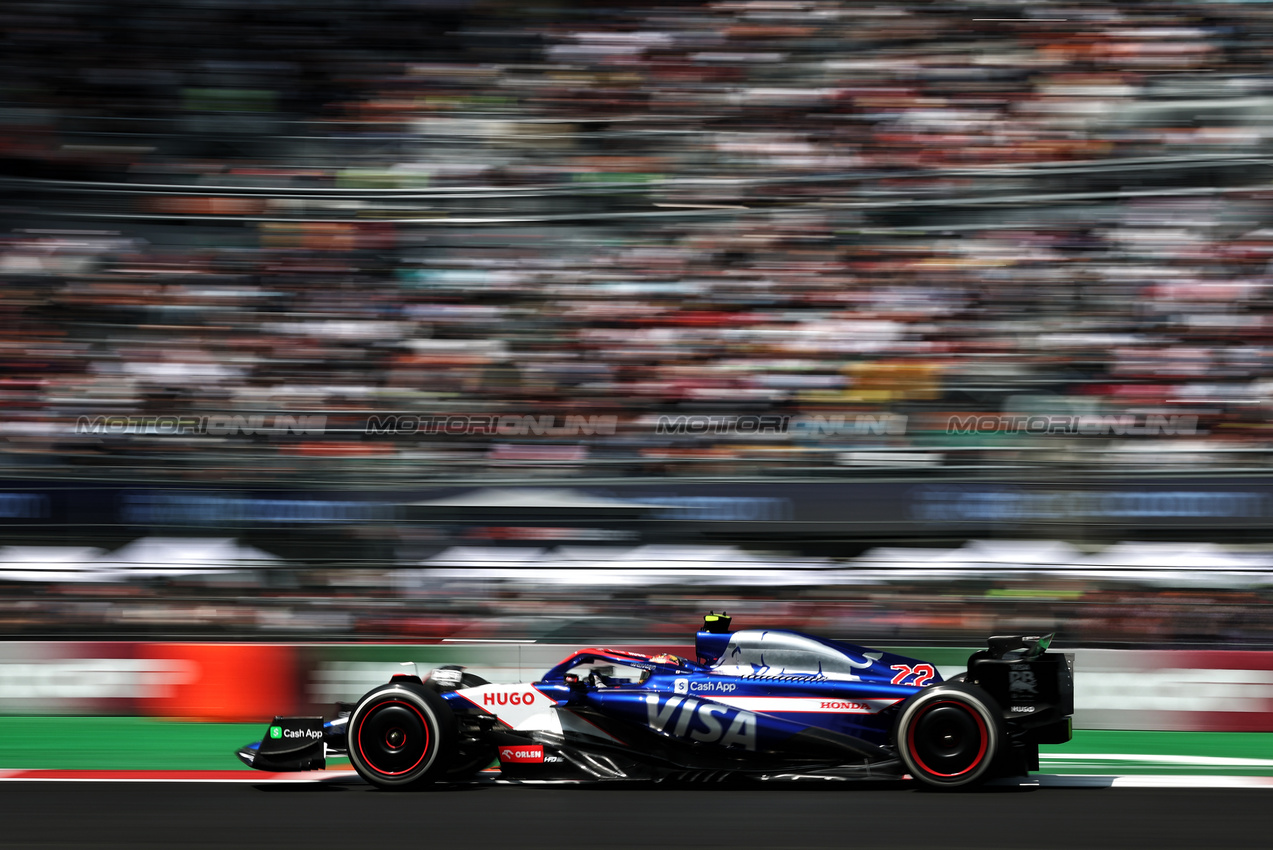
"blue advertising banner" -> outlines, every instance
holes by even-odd
[[[584,481],[492,487],[459,485],[385,490],[228,489],[216,487],[130,487],[60,482],[0,482],[0,526],[81,528],[110,527],[148,532],[171,528],[296,529],[391,523],[466,525],[617,525],[672,530],[676,528],[782,536],[824,534],[856,536],[1013,534],[1075,526],[1117,534],[1170,530],[1273,530],[1273,477],[1224,478],[1219,476],[1075,481],[1003,481],[951,478],[815,481],[641,479],[593,484]]]

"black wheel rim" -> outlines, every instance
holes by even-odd
[[[930,776],[946,779],[955,779],[968,775],[984,762],[988,750],[989,736],[985,720],[975,709],[962,702],[951,700],[940,700],[921,708],[910,727],[908,734],[908,747],[918,767]]]
[[[375,703],[360,716],[355,731],[355,740],[361,760],[374,772],[387,776],[403,776],[418,768],[429,752],[431,737],[428,723],[418,707],[404,700],[392,699]]]

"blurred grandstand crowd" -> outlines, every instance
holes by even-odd
[[[77,0],[6,0],[0,12],[0,474],[36,479],[67,475],[214,483],[557,476],[831,475],[854,468],[1246,470],[1268,468],[1273,381],[1271,278],[1273,169],[1273,7],[1250,1],[896,3],[837,0],[529,4],[473,0],[178,0],[156,4]],[[682,639],[702,608],[691,587],[598,594],[397,587],[392,570],[290,572],[287,586],[148,582],[12,585],[2,598],[5,635],[161,633],[442,638],[529,606],[540,620],[641,615],[640,635],[618,622],[615,637]],[[867,640],[971,640],[1023,620],[1065,623],[1068,639],[1093,643],[1268,643],[1263,590],[1200,588],[1146,596],[1141,588],[1093,581],[1034,598],[995,595],[995,582],[937,590],[923,583],[753,592],[720,599],[757,620]],[[368,418],[392,414],[613,420],[584,432],[367,433]],[[144,416],[323,416],[322,428],[210,435],[162,430]],[[661,434],[659,416],[712,416],[727,426]],[[76,423],[93,416],[143,416],[139,426],[88,433]],[[741,433],[730,421],[770,415],[809,426]],[[1014,416],[1054,417],[1038,428],[1004,426]]]
[[[792,628],[846,640],[887,645],[926,643],[975,646],[991,634],[1054,631],[1066,647],[1244,648],[1267,649],[1273,645],[1273,623],[1267,615],[1271,585],[1264,575],[1210,577],[1186,570],[1139,575],[1127,570],[1115,577],[1073,564],[1044,577],[1017,568],[947,572],[929,576],[883,574],[862,563],[839,563],[842,572],[805,573],[759,584],[751,566],[712,564],[717,577],[614,577],[583,569],[565,578],[528,567],[496,576],[478,564],[459,571],[391,565],[313,569],[287,565],[117,580],[10,581],[13,564],[0,555],[0,631],[11,639],[141,639],[156,638],[324,641],[447,641],[569,643],[685,643],[706,610],[729,610],[741,625]],[[785,567],[800,569],[794,558]]]
[[[868,644],[978,645],[990,634],[1055,631],[1064,647],[1273,648],[1273,549],[1266,545],[1226,550],[1213,544],[1120,544],[1100,553],[1074,557],[1052,554],[1046,541],[996,541],[997,546],[968,544],[964,550],[914,549],[890,555],[878,548],[855,558],[820,559],[754,551],[697,551],[695,546],[638,547],[591,546],[536,550],[488,546],[461,558],[458,546],[431,558],[361,559],[344,555],[327,560],[282,559],[259,550],[226,551],[220,541],[168,537],[163,546],[140,555],[140,540],[109,553],[89,547],[9,546],[0,549],[0,634],[10,640],[101,640],[446,641],[567,643],[683,643],[705,610],[728,609],[743,624],[792,628]]]
[[[1263,57],[1273,33],[1273,11],[1253,2],[899,4],[844,2],[597,3],[544,8],[516,4],[291,2],[132,4],[68,0],[5,3],[2,167],[10,232],[3,242],[3,458],[9,466],[107,465],[217,479],[343,468],[418,477],[481,473],[652,474],[824,472],[862,463],[984,468],[1013,463],[1264,466],[1270,396],[1267,187],[1273,96]],[[326,433],[187,438],[143,430],[112,440],[75,431],[81,415],[304,413],[327,415]],[[613,430],[562,438],[532,434],[366,436],[357,414],[615,417]],[[779,433],[658,434],[658,415],[779,415],[815,425]],[[1027,434],[982,419],[976,433],[950,431],[970,414],[1121,415],[1119,429],[1039,426]]]

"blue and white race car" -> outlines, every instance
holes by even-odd
[[[879,779],[911,777],[930,787],[958,788],[1038,769],[1038,745],[1070,740],[1074,674],[1069,656],[1047,651],[1051,636],[994,637],[968,660],[967,671],[944,682],[934,666],[915,659],[786,630],[752,629],[729,632],[730,617],[711,614],[696,637],[696,660],[607,649],[578,650],[531,684],[491,684],[454,666],[435,670],[426,678],[399,674],[352,704],[340,704],[334,717],[276,717],[263,740],[240,749],[237,756],[251,767],[271,771],[323,769],[328,755],[347,755],[360,776],[380,788],[414,788],[471,778],[496,761],[502,778],[518,780],[717,780],[730,777]]]

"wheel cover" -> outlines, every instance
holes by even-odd
[[[401,699],[386,699],[373,704],[359,717],[354,735],[359,756],[368,769],[384,776],[398,777],[412,772],[423,762],[430,751],[431,738],[428,720],[416,705]]]
[[[955,779],[969,775],[982,765],[988,752],[990,739],[987,723],[978,710],[962,701],[949,699],[933,701],[919,709],[907,731],[907,747],[917,767],[932,777]]]

